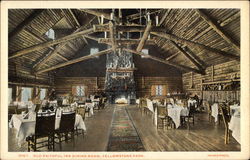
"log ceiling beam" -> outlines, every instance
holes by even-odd
[[[39,50],[50,47],[57,44],[65,42],[87,34],[93,33],[93,29],[91,28],[89,29],[88,29],[74,33],[71,34],[60,38],[58,39],[53,40],[38,44],[21,50],[13,53],[11,55],[9,58],[10,59],[22,56],[34,51]]]
[[[110,37],[111,41],[112,48],[115,53],[117,45],[117,43],[116,45],[115,32],[115,27],[112,21],[110,21],[109,24]]]
[[[8,34],[9,39],[10,39],[21,32],[23,30],[29,25],[31,24],[34,19],[40,15],[41,15],[41,13],[45,10],[41,9],[37,9],[32,13],[30,14],[32,15],[30,15],[16,27],[13,31]]]
[[[212,20],[212,18],[205,14],[205,12],[200,9],[196,9],[198,10],[195,10],[205,22],[211,26],[215,32],[221,36],[231,47],[239,53],[240,53],[240,45],[235,42],[227,33],[225,33],[221,27]]]
[[[165,59],[167,61],[169,61],[177,56],[179,53],[178,52],[170,56]]]
[[[145,16],[146,14],[146,12],[141,13],[144,15],[140,15],[140,13],[136,13],[131,15],[126,16],[126,19],[129,21],[135,20]],[[149,15],[156,14],[157,14],[162,10],[160,9],[158,10],[149,12]]]
[[[203,67],[200,63],[199,64],[195,58],[194,58],[180,46],[176,43],[172,41],[168,41],[178,50],[188,59],[201,71],[204,71],[205,69],[204,65]]]
[[[35,64],[34,66],[33,64],[33,69],[37,70],[37,69],[43,65],[48,61],[55,55],[58,55],[55,53],[57,53],[65,46],[66,46],[69,41],[66,41],[62,43],[58,45],[57,45],[53,51],[48,53],[49,54],[45,55],[43,59]],[[85,26],[83,26],[77,29],[72,33],[75,33],[80,32]]]
[[[137,47],[136,51],[139,52],[141,52],[142,48],[143,50],[144,45],[147,40],[150,33],[150,31],[152,27],[151,23],[152,25],[152,21],[149,21],[145,30],[142,37],[140,42]]]
[[[42,69],[35,71],[36,74],[38,74],[46,72],[57,69],[63,67],[73,64],[86,60],[97,57],[98,56],[99,56],[113,52],[112,51],[112,49],[108,49],[101,51],[93,55],[90,55],[90,54],[86,56],[85,56],[72,60],[59,64],[58,64],[54,66],[52,66],[48,68]]]
[[[199,70],[194,68],[192,68],[182,65],[167,61],[163,59],[157,57],[142,53],[143,52],[138,52],[134,50],[123,48],[123,50],[137,55],[143,56],[150,59],[166,64],[177,68],[181,70],[188,71],[188,72],[190,71],[201,74],[205,74],[205,72]]]
[[[65,61],[68,61],[68,59],[62,55],[58,53],[56,53],[56,55]]]
[[[95,9],[96,10],[92,9],[78,9],[81,11],[85,12],[89,14],[95,15],[95,16],[99,17],[104,16],[102,17],[108,20],[111,20],[110,14],[108,13],[104,13],[106,12],[99,11]]]
[[[146,26],[144,25],[116,25],[116,31],[119,32],[144,32],[146,28]],[[109,32],[109,25],[105,24],[103,25],[93,25],[94,32]],[[152,26],[151,31],[154,32],[164,32],[166,29],[164,27],[156,26]]]
[[[83,36],[85,37],[92,40],[99,42],[100,39],[96,37],[88,35]],[[110,42],[111,44],[111,41]]]
[[[140,39],[117,39],[116,42],[119,46],[120,44],[123,45],[138,45],[140,41]],[[98,41],[98,43],[111,44],[111,39],[109,38],[100,38],[92,37],[89,39],[92,39],[96,41]],[[153,45],[155,44],[155,40],[154,39],[150,39],[145,42],[145,43],[149,45]],[[88,38],[90,37],[86,36],[84,37]]]
[[[159,26],[163,25],[162,24],[165,20],[170,11],[169,8],[164,14],[161,19],[158,25]]]
[[[174,42],[182,44],[188,46],[195,46],[199,47],[203,49],[205,49],[219,55],[230,58],[231,59],[237,60],[238,61],[240,60],[240,56],[233,54],[220,50],[213,48],[210,47],[199,43],[195,42],[182,38],[175,36],[175,35],[163,32],[151,32],[151,34],[170,40],[174,41]]]

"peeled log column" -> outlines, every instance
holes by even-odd
[[[113,51],[115,52],[117,46],[116,45],[115,34],[115,30],[113,22],[110,21],[109,24],[109,28],[111,40],[111,43]]]
[[[151,27],[152,29],[151,23],[153,22],[149,21],[145,30],[141,39],[140,43],[138,45],[136,50],[137,52],[141,52],[142,48],[143,50],[144,45],[148,38],[148,36],[150,33]]]

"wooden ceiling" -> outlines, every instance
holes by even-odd
[[[112,47],[97,54],[107,54],[120,48],[132,53],[142,55],[141,50],[148,45],[154,45],[160,48],[164,54],[164,58],[160,58],[156,56],[149,55],[146,57],[158,62],[173,66],[183,71],[191,71],[204,74],[206,67],[232,60],[240,60],[240,10],[236,9],[120,9],[24,9],[10,9],[8,14],[9,40],[9,61],[17,63],[25,63],[31,70],[33,74],[38,74],[49,71],[95,57],[90,55],[74,59],[74,55],[85,46],[88,45],[89,39],[97,41],[97,43],[104,43]],[[48,39],[45,34],[51,27],[57,35],[55,40]],[[130,36],[130,40],[125,39],[127,32],[131,32]],[[117,32],[122,32],[120,40],[117,37]],[[127,44],[133,45],[132,49],[125,48]],[[108,38],[105,38],[103,32],[108,32]],[[114,15],[112,19],[111,13]],[[150,34],[150,39],[147,38]]]

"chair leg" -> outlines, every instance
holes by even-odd
[[[31,148],[30,144],[30,140],[28,140],[28,152],[30,152],[30,146]]]
[[[36,151],[37,140],[35,136],[34,138],[34,149],[33,147],[34,151]]]
[[[166,118],[166,126],[168,131],[168,124],[169,126],[168,122],[168,118]]]
[[[193,114],[193,127],[194,125],[195,121],[194,123],[195,119]]]

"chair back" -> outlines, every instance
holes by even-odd
[[[17,108],[16,112],[17,114],[21,114],[22,112],[26,112],[27,113],[28,112],[28,108]]]
[[[168,115],[167,110],[168,109],[164,106],[157,106],[157,112],[158,116],[167,116]]]
[[[41,107],[41,104],[36,104],[35,111],[37,113]]]
[[[189,116],[194,115],[195,111],[196,111],[195,106],[196,105],[192,104],[189,106]]]
[[[230,109],[228,105],[227,107],[227,105],[223,103],[219,103],[219,108],[220,112],[222,115],[223,121],[225,126],[227,127],[229,122],[230,122]]]
[[[59,128],[60,132],[70,132],[74,130],[74,128],[76,113],[74,112],[70,112],[72,113],[62,113],[61,116],[60,126]]]
[[[141,107],[147,107],[147,103],[146,99],[141,99]]]
[[[86,109],[83,107],[79,108],[77,108],[77,113],[82,116],[82,117],[84,121],[85,117]]]
[[[211,113],[211,106],[208,101],[203,101],[203,105],[206,109],[208,113]]]
[[[17,106],[8,106],[8,114],[17,114]]]
[[[36,114],[36,120],[35,131],[35,135],[45,136],[48,135],[52,135],[54,133],[55,127],[55,114],[49,115],[40,115]]]

